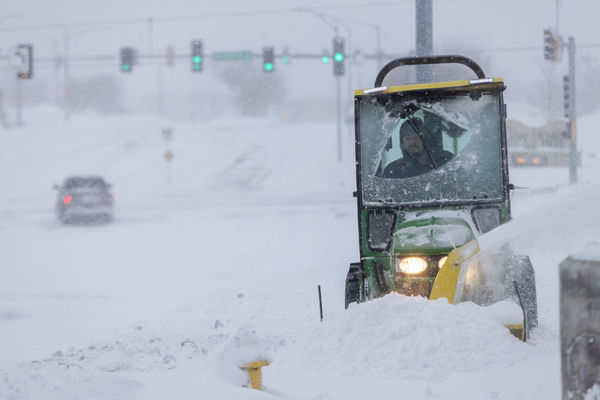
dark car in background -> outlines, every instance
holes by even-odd
[[[59,191],[56,206],[56,211],[58,220],[65,224],[72,223],[104,223],[112,221],[113,217],[113,196],[111,190],[111,186],[101,176],[72,176],[66,178],[62,185],[54,185],[54,188]]]

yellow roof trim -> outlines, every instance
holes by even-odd
[[[408,91],[443,88],[461,87],[473,85],[478,85],[494,83],[502,83],[504,78],[492,78],[493,82],[477,82],[480,79],[474,80],[475,82],[471,84],[471,80],[464,80],[443,82],[415,84],[399,86],[390,86],[383,90],[365,94],[364,91],[370,89],[363,89],[355,90],[354,95],[356,96],[374,94],[380,94],[400,92]]]

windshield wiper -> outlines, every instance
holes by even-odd
[[[438,167],[433,157],[428,145],[420,128],[413,115],[418,109],[417,105],[412,104],[408,104],[403,110],[401,117],[406,118],[409,124],[414,131],[419,137],[423,144],[429,158],[434,168],[437,169]],[[427,131],[431,137],[431,132]],[[423,128],[427,129],[424,125],[423,123]]]

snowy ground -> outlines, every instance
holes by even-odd
[[[271,398],[310,399],[418,398],[439,399],[544,399],[560,397],[560,367],[558,327],[558,263],[591,241],[600,241],[600,218],[596,211],[600,196],[600,157],[595,156],[600,140],[595,132],[600,116],[581,118],[579,128],[583,161],[578,185],[568,185],[568,169],[511,169],[511,182],[526,187],[513,193],[513,222],[492,232],[483,243],[510,240],[516,249],[525,249],[535,264],[541,324],[528,344],[519,342],[481,308],[467,304],[458,306],[395,295],[343,310],[343,286],[348,263],[358,259],[353,147],[344,129],[344,161],[337,162],[334,124],[288,124],[274,119],[226,119],[195,126],[174,124],[152,117],[116,117],[105,120],[93,115],[78,115],[65,125],[56,109],[27,110],[27,128],[0,131],[0,243],[0,399],[266,399]],[[67,174],[103,174],[114,186],[117,219],[111,225],[62,227],[55,219],[53,183],[60,183]],[[272,358],[271,366],[264,368],[265,393],[242,388],[244,376],[237,366],[256,357]],[[325,319],[319,322],[316,285],[322,285]],[[174,139],[167,145],[160,133],[165,126],[174,128]],[[169,166],[163,156],[168,147],[176,155]]]

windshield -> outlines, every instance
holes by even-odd
[[[464,93],[441,97],[437,99],[402,98],[397,94],[377,97],[362,97],[359,105],[360,121],[360,151],[362,174],[361,178],[363,202],[371,205],[446,202],[460,202],[503,198],[501,153],[499,93],[475,94]]]
[[[65,180],[64,189],[73,189],[85,191],[103,191],[107,190],[107,186],[105,182],[102,178],[88,177],[70,177]]]

